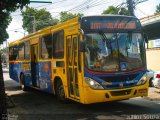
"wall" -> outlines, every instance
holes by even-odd
[[[147,63],[147,68],[150,69],[154,70],[155,71],[160,71],[160,48],[154,48],[150,49],[146,49],[146,53]]]

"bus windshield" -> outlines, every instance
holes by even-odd
[[[144,53],[145,48],[143,39],[141,33],[133,33],[129,32],[131,33],[89,33],[85,34],[86,40],[86,45],[85,60],[85,64],[88,69],[95,71],[109,72],[114,71],[112,72],[121,71],[128,71],[133,70],[144,67],[145,65],[145,51]]]

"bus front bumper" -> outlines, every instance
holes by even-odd
[[[142,96],[140,97],[147,96],[148,96],[148,87],[146,83],[145,85],[137,86],[129,88],[122,89],[108,90],[94,90],[89,87],[84,88],[84,102],[82,103],[87,104],[88,104],[100,102],[114,101],[119,100],[123,100],[135,97]]]

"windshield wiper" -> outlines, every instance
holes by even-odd
[[[103,31],[99,31],[100,36],[101,36],[104,43],[106,43],[107,46],[111,47],[110,44],[111,41],[108,39]]]

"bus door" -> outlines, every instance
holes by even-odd
[[[32,82],[32,86],[35,87],[39,87],[38,83],[37,85],[38,81],[38,44],[35,44],[31,46],[31,70]]]
[[[67,61],[67,76],[68,84],[69,96],[74,98],[79,99],[79,91],[78,76],[78,42],[77,35],[73,35],[71,36],[67,36],[67,43],[66,41],[67,47],[66,46],[67,50],[67,57],[66,55]]]

